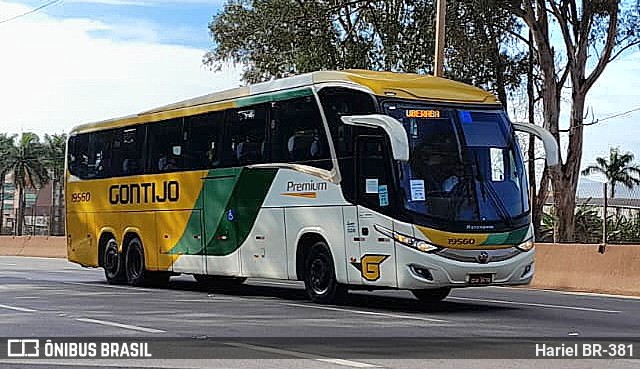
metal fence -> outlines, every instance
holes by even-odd
[[[615,187],[615,192],[612,198],[611,184],[591,182],[579,187],[576,200],[574,241],[578,243],[601,244],[640,244],[640,186],[629,189],[618,183]],[[553,242],[555,238],[555,225],[557,221],[553,199],[550,195],[544,206],[539,240],[543,242]]]
[[[64,224],[64,209],[60,207],[46,206],[34,206],[25,208],[22,218],[22,235],[45,236],[64,236],[65,225]],[[19,209],[12,209],[3,211],[3,217],[2,226],[0,230],[0,235],[19,235],[19,229],[18,225]]]

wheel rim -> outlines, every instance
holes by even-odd
[[[310,275],[310,285],[314,293],[320,295],[324,294],[328,291],[331,279],[330,274],[329,265],[326,259],[322,257],[317,257],[311,262]]]
[[[141,275],[143,266],[142,265],[142,258],[140,252],[136,249],[132,249],[129,253],[127,260],[127,270],[130,280],[137,279]]]
[[[110,275],[114,276],[118,273],[119,267],[119,255],[117,251],[117,248],[112,246],[108,246],[105,253],[104,262],[104,268]]]

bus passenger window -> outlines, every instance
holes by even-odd
[[[279,162],[303,164],[329,170],[332,166],[326,133],[318,107],[314,98],[310,96],[273,103],[272,112],[273,117],[270,127],[271,139],[270,152],[272,161]]]
[[[264,163],[266,159],[264,150],[266,138],[266,126],[267,110],[265,105],[261,105],[232,110],[228,111],[225,121],[228,134],[223,142],[223,149],[222,158],[224,166],[237,166]]]
[[[142,157],[145,128],[139,127],[137,128],[127,128],[115,131],[113,137],[112,153],[113,157],[112,168],[112,175],[116,176],[121,175],[134,175],[143,173]]]
[[[184,146],[180,146],[181,138],[181,128],[182,126],[180,118],[152,124],[148,126],[148,140],[147,173],[155,173],[166,172],[176,170],[182,168],[182,153]]]
[[[194,116],[186,118],[183,129],[184,169],[189,170],[196,170],[214,168],[220,166],[220,159],[217,148],[219,145],[219,140],[222,136],[224,112],[213,112]]]

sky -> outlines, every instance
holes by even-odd
[[[202,65],[202,57],[211,46],[207,24],[223,5],[224,0],[63,0],[34,13],[0,25],[0,132],[16,133],[33,131],[39,134],[67,132],[77,124],[131,114],[176,101],[240,85],[240,68],[231,66],[215,73]],[[640,107],[640,51],[636,49],[610,65],[590,93],[587,104],[596,119]],[[624,151],[632,151],[640,161],[640,111],[585,128],[584,166],[593,163],[596,156],[608,156],[609,147],[618,146]],[[43,0],[0,0],[0,21],[28,11],[47,2]]]

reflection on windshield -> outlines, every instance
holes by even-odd
[[[499,222],[510,223],[512,219],[528,212],[528,201],[521,154],[502,111],[466,111],[450,109],[436,109],[414,104],[385,104],[386,113],[401,121],[407,132],[410,146],[410,161],[401,164],[400,186],[404,196],[405,208],[412,212],[436,218],[473,223]]]

